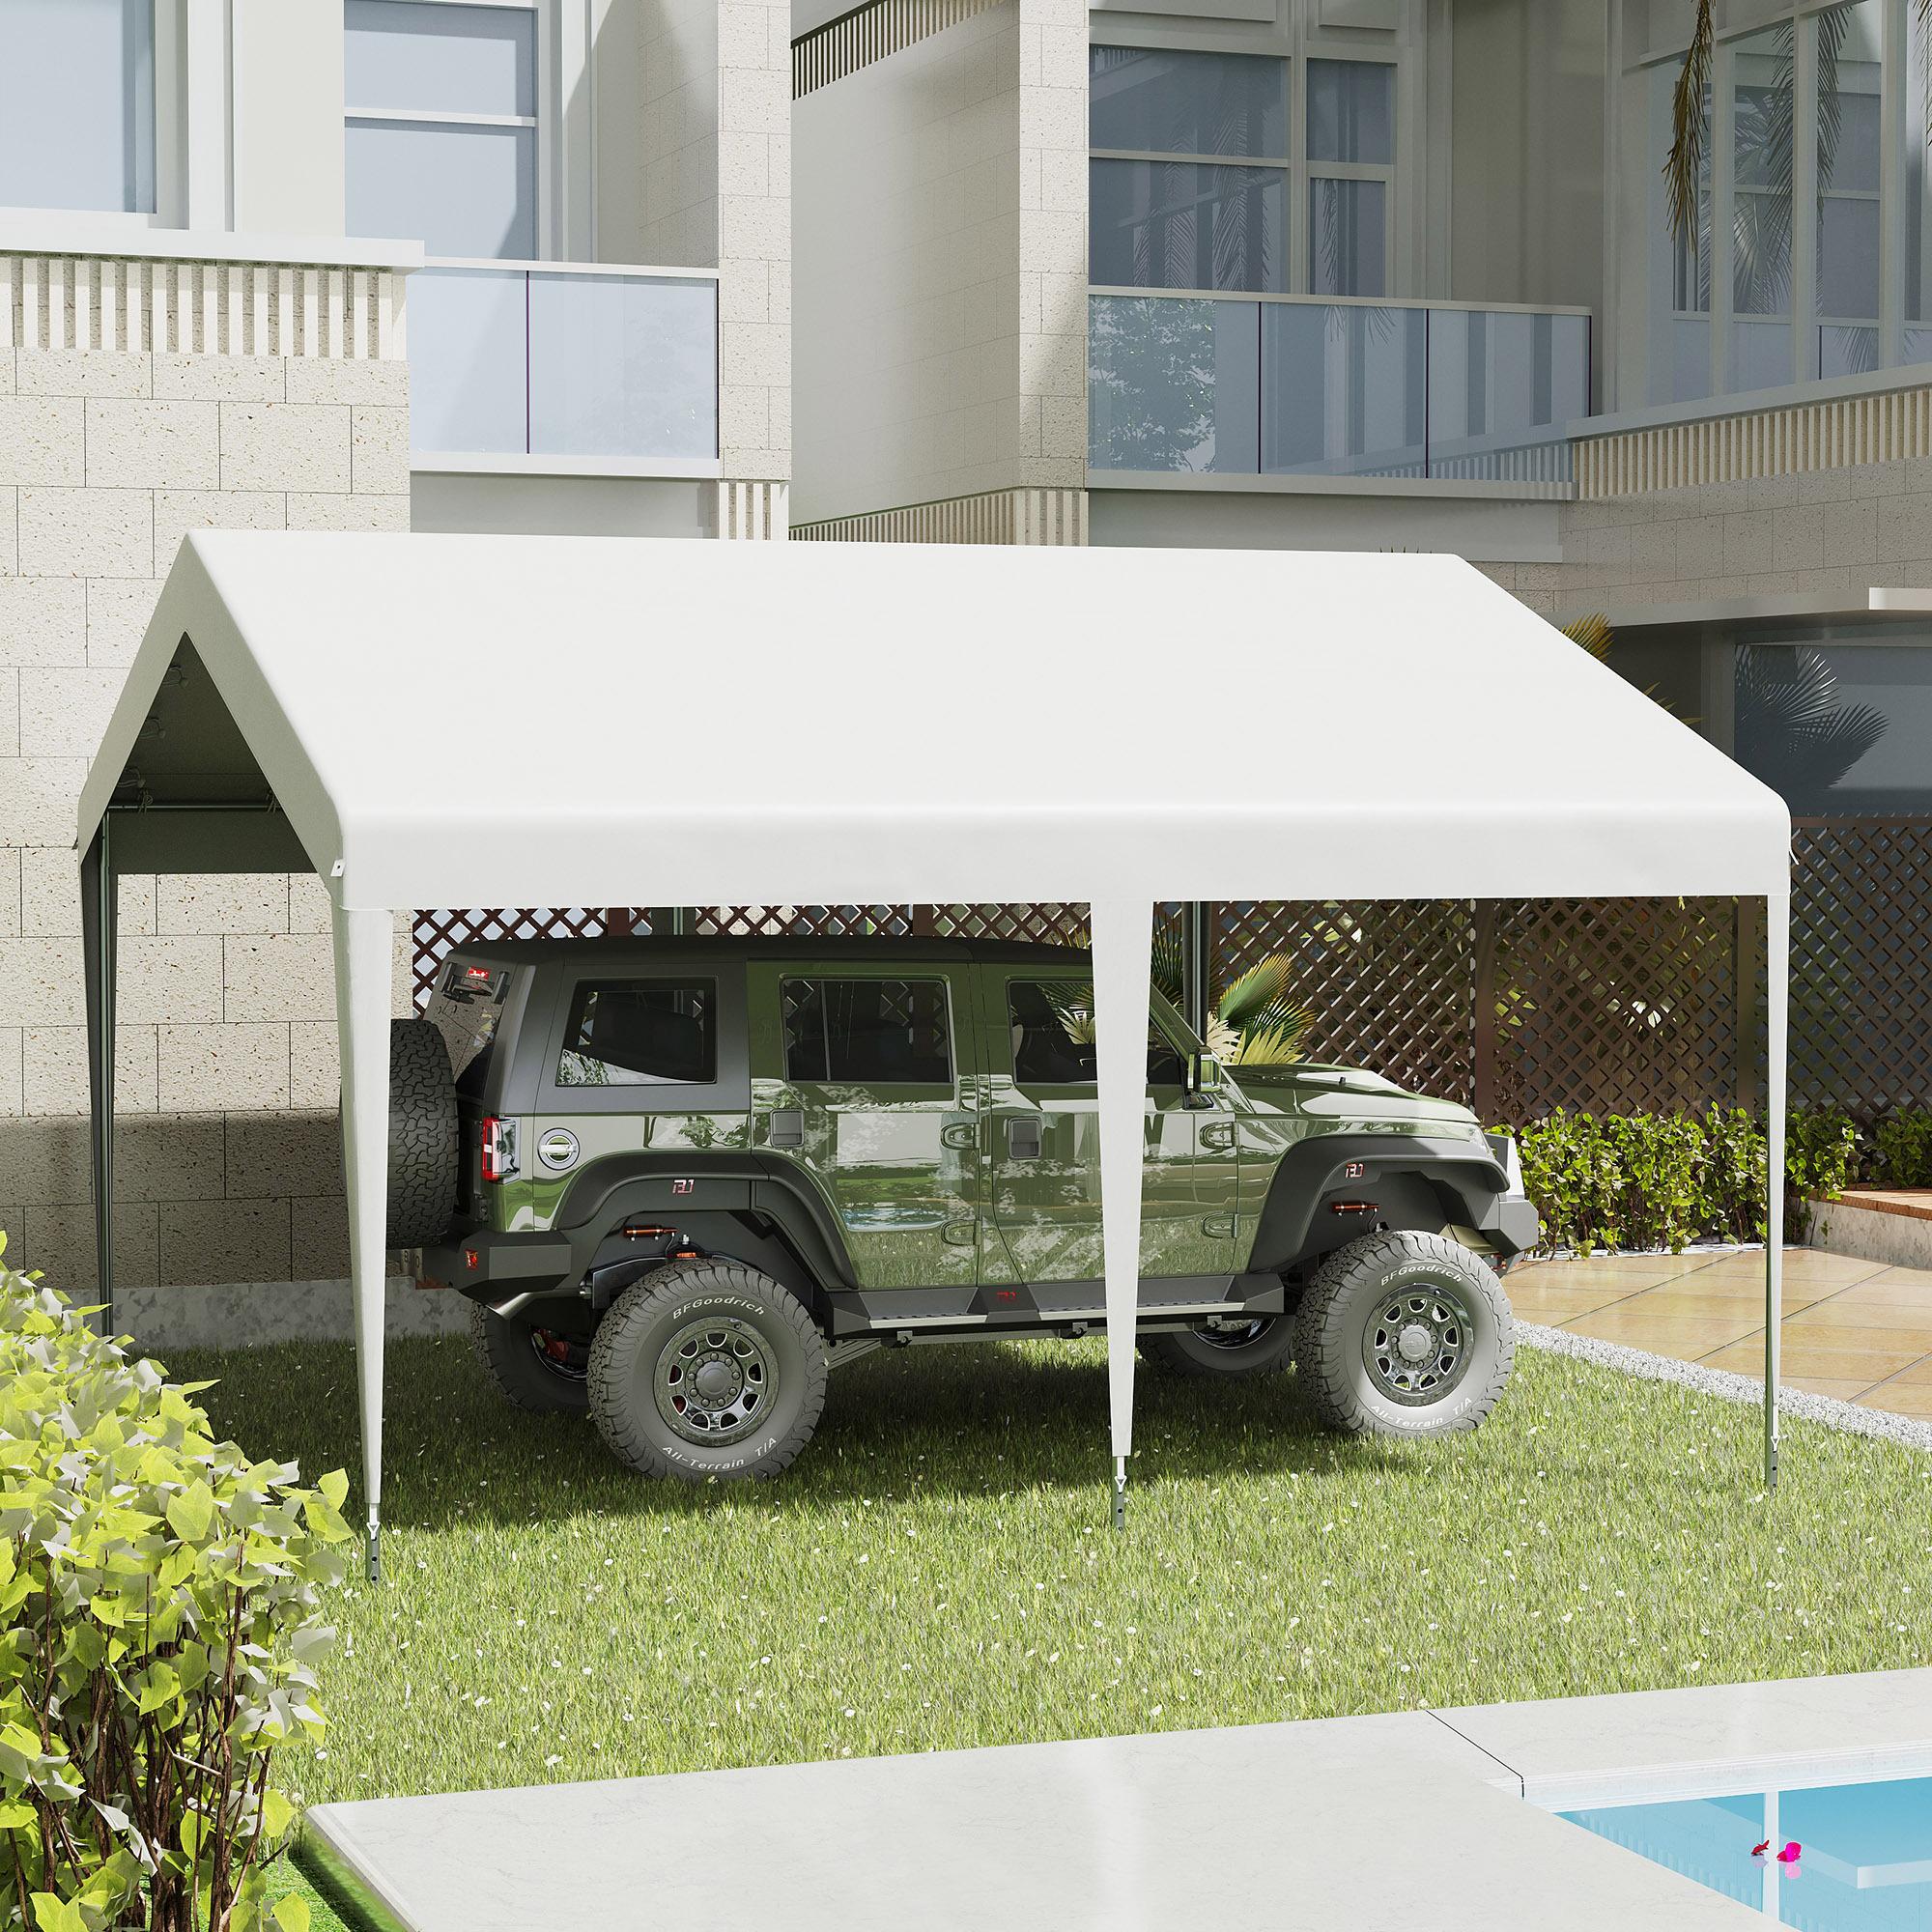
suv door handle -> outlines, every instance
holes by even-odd
[[[804,1114],[802,1109],[792,1108],[772,1111],[768,1121],[768,1145],[775,1149],[797,1150],[804,1146]]]
[[[1014,1115],[1008,1118],[1006,1123],[1009,1153],[1012,1159],[1038,1159],[1042,1151],[1042,1123],[1039,1115]]]
[[[976,1151],[980,1140],[980,1129],[977,1122],[948,1123],[942,1127],[940,1137],[942,1147],[961,1151]]]
[[[1205,1122],[1198,1131],[1198,1143],[1202,1148],[1211,1151],[1227,1151],[1235,1146],[1236,1130],[1234,1122]]]

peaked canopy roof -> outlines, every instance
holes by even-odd
[[[1467,564],[1437,555],[795,544],[768,547],[633,540],[201,532],[185,542],[81,798],[81,843],[130,770],[156,801],[271,792],[311,862],[353,907],[525,903],[665,903],[1091,898],[1111,885],[1173,898],[1758,894],[1785,889],[1789,818],[1772,792]],[[169,673],[184,638],[200,663]]]
[[[1157,900],[1764,895],[1770,903],[1771,1172],[1781,1172],[1789,815],[1776,796],[1464,562],[1428,555],[203,532],[184,543],[82,793],[78,821],[88,923],[97,1204],[111,1201],[112,870],[316,868],[334,895],[347,1177],[373,1567],[380,1492],[389,979],[394,911],[443,906],[1077,901],[1092,906],[1111,1399],[1118,1500],[1130,1450],[1151,907]],[[1767,1456],[1775,1468],[1780,1190],[1772,1190],[1767,1275]],[[105,1290],[112,1219],[99,1213]]]

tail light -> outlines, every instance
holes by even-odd
[[[481,1158],[482,1178],[487,1182],[502,1182],[519,1174],[516,1121],[488,1116],[481,1123]]]

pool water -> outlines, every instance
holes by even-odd
[[[1932,1777],[1916,1777],[1565,1810],[1557,1815],[1762,1912],[1773,1922],[1811,1932],[1932,1932]],[[1793,1839],[1803,1848],[1795,1867],[1751,1855],[1753,1845],[1769,1838],[1775,1851]]]

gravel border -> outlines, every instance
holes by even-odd
[[[1548,1352],[1565,1355],[1645,1379],[1670,1382],[1727,1401],[1761,1408],[1764,1401],[1763,1380],[1737,1373],[1704,1367],[1545,1325],[1517,1321],[1515,1333],[1521,1344]],[[1907,1417],[1784,1386],[1778,1394],[1779,1412],[1847,1433],[1886,1439],[1921,1452],[1932,1452],[1932,1421]]]

